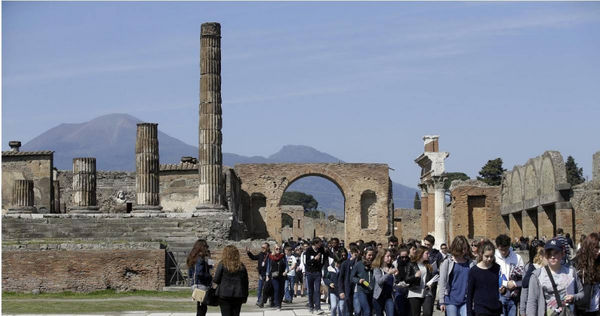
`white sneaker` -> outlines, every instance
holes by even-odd
[[[318,310],[316,310],[316,314],[319,315],[325,314],[324,313],[324,311],[320,309]]]

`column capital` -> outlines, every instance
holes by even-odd
[[[439,176],[435,176],[433,177],[432,178],[433,185],[435,189],[436,190],[440,190],[444,189],[444,185],[446,178],[447,177]]]

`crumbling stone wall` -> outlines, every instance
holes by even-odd
[[[53,178],[53,151],[27,152],[18,152],[6,151],[2,153],[2,204],[3,212],[9,208],[13,203],[12,198],[13,188],[15,180],[34,180],[34,205],[38,210],[38,212],[50,212],[54,209],[53,202],[53,186],[52,182]]]
[[[39,290],[43,292],[60,292],[64,291],[85,292],[107,289],[115,289],[120,291],[133,290],[161,290],[165,284],[165,249],[121,249],[115,250],[107,249],[100,250],[2,250],[2,291],[28,292]]]
[[[345,212],[346,216],[345,235],[345,240],[368,240],[385,241],[389,233],[388,228],[390,210],[389,177],[388,166],[384,164],[351,164],[345,163],[315,164],[241,164],[235,166],[235,170],[242,183],[242,189],[248,198],[254,195],[263,196],[265,201],[266,215],[263,219],[269,235],[273,238],[281,239],[281,220],[280,203],[282,195],[290,184],[303,177],[310,176],[321,176],[327,178],[338,186],[345,198]],[[362,228],[360,223],[361,197],[366,190],[374,191],[377,199],[372,206],[376,211],[370,219],[369,228]],[[249,206],[244,204],[243,208],[254,209],[251,202]],[[250,230],[252,230],[250,223],[246,222]]]
[[[501,233],[506,233],[503,229],[503,225],[500,220],[500,186],[490,186],[478,180],[468,180],[466,181],[453,181],[450,189],[451,195],[452,211],[450,217],[450,240],[459,235],[463,235],[468,238],[494,238]]]
[[[576,216],[575,217],[576,235],[577,239],[581,234],[587,234],[600,231],[600,152],[596,152],[593,156],[593,176],[592,181],[585,182],[581,184],[577,185],[572,188],[573,194],[570,200],[572,206],[575,211]]]
[[[421,210],[413,209],[396,208],[394,212],[396,218],[400,219],[400,221],[396,221],[394,226],[398,227],[395,234],[396,237],[401,238],[405,241],[409,239],[415,239],[419,240],[424,237],[421,228]]]

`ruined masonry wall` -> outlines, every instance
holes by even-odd
[[[34,206],[43,213],[44,209],[49,213],[52,209],[52,200],[53,196],[52,187],[52,170],[53,166],[52,155],[39,155],[37,156],[3,156],[2,161],[2,209],[7,210],[12,204],[12,197],[14,180],[21,180],[25,179],[34,181]]]
[[[396,237],[401,238],[405,241],[412,238],[419,240],[424,237],[421,228],[421,210],[416,209],[412,209],[397,208],[395,211],[395,218],[401,218],[401,222],[395,224],[395,226],[399,224],[401,226],[395,231],[401,230],[401,234],[395,233]]]

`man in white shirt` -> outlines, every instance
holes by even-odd
[[[288,303],[292,303],[294,286],[296,273],[296,266],[297,258],[293,255],[291,246],[286,246],[285,249],[286,261],[287,265],[284,274],[286,277],[284,289],[285,289],[284,294],[284,298],[283,302]]]
[[[500,265],[500,269],[502,284],[500,288],[500,301],[503,306],[503,316],[517,316],[517,303],[519,299],[522,280],[524,273],[524,264],[520,255],[513,251],[511,247],[511,238],[503,233],[496,238],[496,250],[495,257],[496,263]]]

